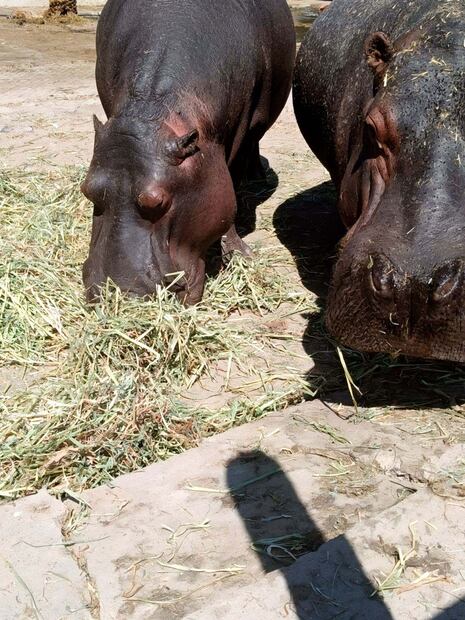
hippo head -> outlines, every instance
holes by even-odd
[[[327,327],[340,342],[358,350],[373,352],[401,353],[418,357],[465,361],[465,111],[463,104],[465,90],[465,66],[462,29],[450,28],[449,37],[435,31],[411,33],[393,42],[385,33],[377,32],[368,37],[365,48],[366,64],[361,70],[371,72],[370,89],[361,118],[350,137],[348,164],[340,181],[339,210],[348,231],[341,244],[328,300]]]
[[[229,229],[235,214],[235,196],[222,147],[204,139],[197,128],[179,118],[158,123],[137,121],[126,117],[110,118],[104,126],[95,118],[95,148],[90,168],[81,189],[94,206],[92,233],[89,254],[82,270],[88,301],[98,299],[100,287],[109,279],[129,294],[143,296],[155,293],[158,286],[168,283],[184,303],[195,303],[201,299],[205,277],[205,256],[208,248]]]

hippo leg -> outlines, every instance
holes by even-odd
[[[241,193],[240,189],[246,184],[253,181],[266,181],[267,169],[263,164],[260,157],[259,144],[256,140],[247,140],[244,143],[231,169],[231,173],[236,193],[237,205],[237,209],[236,222],[247,221],[250,217],[250,206],[245,198]],[[222,256],[223,263],[227,264],[230,260],[234,252],[239,252],[244,258],[250,258],[254,255],[252,249],[242,240],[237,231],[234,223],[221,240]]]
[[[246,181],[266,181],[268,167],[264,165],[262,161],[260,156],[259,143],[257,142],[252,148],[248,160],[248,164],[246,174]]]
[[[233,224],[227,232],[221,239],[221,247],[223,264],[228,264],[235,252],[239,253],[245,258],[250,258],[253,256],[253,252],[249,246],[241,239],[237,232],[235,225]]]
[[[231,174],[236,194],[237,209],[235,222],[221,240],[221,246],[223,263],[227,264],[231,258],[233,252],[238,252],[246,258],[250,258],[254,255],[251,249],[241,238],[237,231],[238,227],[243,235],[252,232],[255,228],[255,207],[251,205],[251,195],[253,191],[252,187],[247,188],[248,183],[264,181],[267,171],[260,159],[260,152],[257,140],[248,138],[244,142],[231,167]]]

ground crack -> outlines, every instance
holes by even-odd
[[[62,540],[68,553],[77,565],[85,579],[85,583],[89,598],[89,610],[92,618],[96,620],[101,620],[101,615],[100,602],[98,590],[94,579],[91,575],[88,566],[87,559],[85,555],[85,547],[69,544],[73,542],[72,536],[76,531],[84,523],[89,511],[87,507],[81,505],[77,507],[68,507],[64,518],[61,525]]]

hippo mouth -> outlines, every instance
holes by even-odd
[[[90,303],[95,303],[100,300],[105,283],[110,279],[127,296],[133,298],[149,298],[158,294],[161,287],[176,296],[182,304],[193,305],[201,299],[204,285],[204,276],[191,272],[188,276],[184,270],[174,267],[163,274],[155,263],[143,273],[135,275],[131,278],[126,277],[122,280],[116,276],[97,277],[88,259],[83,265],[83,276],[86,293],[86,300]]]
[[[427,276],[421,279],[398,270],[394,280],[390,265],[384,264],[386,278],[380,277],[380,265],[385,257],[374,256],[363,262],[353,261],[348,270],[336,265],[328,300],[325,321],[329,332],[338,342],[353,349],[369,353],[385,353],[395,356],[400,354],[418,358],[446,360],[453,362],[465,362],[465,299],[462,286],[450,286],[450,279],[445,278],[441,281]],[[463,266],[455,261],[452,267],[449,263],[437,269],[439,274],[456,270],[463,279]],[[438,297],[438,286],[442,287],[441,293],[447,292],[442,297]]]
[[[89,255],[83,266],[83,276],[87,302],[94,303],[100,301],[102,289],[109,279],[122,291],[130,297],[151,297],[157,294],[161,287],[170,290],[183,304],[190,305],[197,303],[202,297],[205,279],[205,270],[203,258],[192,248],[186,247],[171,236],[169,227],[159,227],[156,231],[131,227],[115,244],[110,231],[106,229],[109,223],[101,216],[94,219],[93,236]]]

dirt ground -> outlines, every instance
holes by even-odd
[[[2,68],[2,88],[0,92],[0,164],[7,167],[22,166],[46,167],[73,164],[88,164],[91,155],[93,142],[91,117],[93,113],[103,115],[97,96],[93,77],[94,49],[94,24],[68,28],[57,26],[16,25],[4,19],[0,21],[0,64]]]

